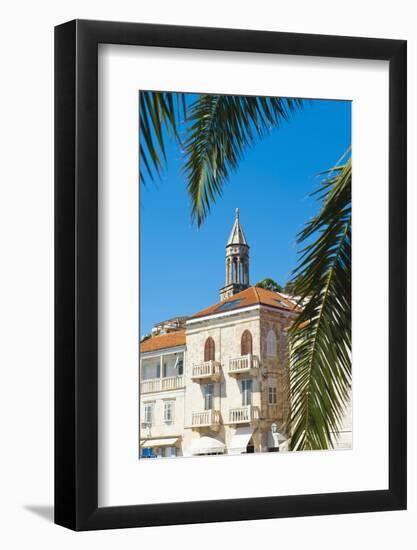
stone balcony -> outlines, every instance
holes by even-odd
[[[246,424],[254,422],[259,420],[260,415],[259,411],[259,407],[252,405],[249,405],[240,407],[229,409],[228,423],[237,425],[238,424]]]
[[[158,378],[146,380],[141,381],[140,386],[140,393],[142,394],[159,392],[163,391],[176,390],[184,387],[184,376],[171,376],[173,377]]]
[[[193,412],[192,415],[191,428],[217,428],[220,424],[220,411],[212,409],[207,410],[200,412]]]
[[[228,372],[231,375],[238,375],[243,374],[256,376],[259,372],[259,360],[257,356],[250,354],[242,356],[230,359],[229,363]]]
[[[221,367],[220,363],[216,361],[211,360],[199,364],[193,365],[191,375],[191,379],[195,381],[217,381],[220,379],[221,371]]]

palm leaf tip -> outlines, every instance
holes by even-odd
[[[141,91],[139,96],[140,98],[139,120],[140,124],[140,159],[143,163],[145,170],[140,170],[140,179],[144,184],[146,179],[145,172],[151,180],[160,175],[166,160],[166,150],[165,143],[167,137],[173,136],[177,142],[181,142],[178,128],[180,117],[180,113],[185,104],[184,94],[167,92],[145,91]]]
[[[231,173],[236,169],[246,148],[254,144],[255,140],[262,137],[274,127],[287,120],[293,111],[302,105],[302,101],[297,99],[252,97],[202,94],[190,106],[187,120],[189,125],[184,146],[185,156],[185,164],[184,169],[187,180],[187,188],[192,204],[192,217],[200,226],[210,211],[211,206],[215,203]]]
[[[295,276],[296,280],[294,292],[306,302],[305,307],[290,330],[290,382],[291,404],[291,446],[292,450],[332,448],[334,441],[334,435],[340,428],[344,411],[350,395],[351,377],[351,158],[343,166],[339,166],[322,181],[322,195],[323,205],[319,214],[300,233],[298,242],[305,244]]]

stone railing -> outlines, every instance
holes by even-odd
[[[220,363],[212,360],[195,365],[194,364],[192,368],[191,379],[207,379],[218,378],[220,375],[220,367],[221,369]]]
[[[248,355],[241,356],[234,358],[230,359],[229,364],[229,372],[230,374],[250,372],[254,369],[259,369],[259,361],[257,356],[250,354]]]
[[[180,388],[184,387],[184,377],[182,376],[175,376],[171,377],[161,378],[161,389],[162,391],[179,389]]]
[[[152,379],[146,380],[141,382],[140,386],[140,390],[141,394],[148,393],[156,392],[160,391],[160,380],[159,378],[157,379]]]
[[[235,408],[229,410],[229,423],[234,424],[247,423],[255,421],[259,419],[259,408],[255,406],[251,405]]]
[[[220,424],[220,411],[212,409],[207,410],[200,412],[196,412],[192,413],[192,427],[196,427],[213,426]]]
[[[145,380],[140,383],[140,390],[141,394],[180,389],[184,387],[184,376],[173,376],[171,377],[161,378]]]

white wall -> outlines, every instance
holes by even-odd
[[[39,515],[51,515],[48,507],[52,504],[53,436],[53,380],[52,375],[53,353],[53,235],[53,26],[75,17],[179,24],[233,27],[303,32],[405,38],[409,40],[409,151],[416,151],[417,41],[413,2],[404,0],[339,3],[329,0],[287,2],[242,0],[238,2],[215,0],[203,3],[180,0],[141,1],[113,0],[41,0],[34,2],[16,0],[5,4],[2,8],[0,114],[1,153],[0,174],[0,222],[1,248],[0,293],[1,328],[0,363],[3,375],[0,390],[1,446],[0,491],[1,543],[8,550],[29,547],[50,549],[91,548],[94,544],[102,549],[147,547],[194,548],[213,549],[213,541],[229,541],[234,547],[253,548],[262,540],[271,542],[274,546],[349,549],[362,547],[365,539],[380,549],[412,548],[416,538],[415,525],[417,518],[416,483],[416,420],[417,400],[413,397],[417,381],[415,339],[410,337],[410,386],[409,459],[410,496],[408,512],[277,520],[197,526],[184,526],[76,534],[55,526]],[[410,282],[417,280],[416,249],[417,220],[413,207],[410,217]],[[416,332],[416,287],[414,283],[409,292],[410,335]],[[410,205],[417,204],[415,156],[410,154],[409,180],[414,183],[409,195]]]

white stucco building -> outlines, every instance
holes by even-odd
[[[219,302],[187,318],[171,319],[155,327],[150,338],[140,343],[140,457],[160,456],[164,457],[212,454],[233,454],[285,450],[289,436],[288,427],[289,405],[289,376],[287,330],[299,313],[298,306],[285,295],[249,285],[249,248],[236,210],[236,218],[226,248],[226,281],[220,292]]]

